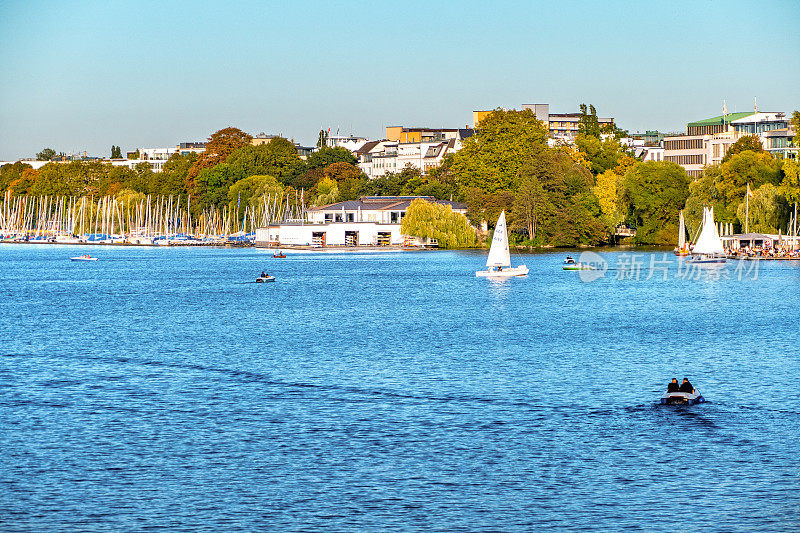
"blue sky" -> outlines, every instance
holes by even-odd
[[[523,103],[551,103],[551,112],[573,112],[581,102],[593,103],[601,116],[614,116],[621,127],[632,130],[684,130],[686,122],[720,114],[724,98],[730,111],[752,109],[754,95],[762,111],[800,110],[800,0],[655,2],[626,1],[488,2],[210,2],[49,2],[0,0],[0,161],[33,155],[47,145],[59,151],[108,155],[112,143],[129,150],[142,146],[171,146],[182,141],[203,140],[212,132],[231,124],[251,133],[277,133],[311,145],[321,127],[380,138],[386,125],[456,127],[471,124],[473,109],[518,108]]]

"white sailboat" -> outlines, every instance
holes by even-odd
[[[498,219],[495,229],[489,253],[486,264],[488,270],[482,271],[476,271],[476,277],[500,277],[523,276],[528,274],[529,270],[524,264],[517,267],[511,267],[508,237],[506,225],[505,212],[503,211]]]
[[[700,234],[692,250],[692,257],[687,261],[700,264],[720,264],[726,262],[725,251],[714,220],[713,211],[713,207],[709,208],[704,207],[703,220]]]
[[[686,256],[690,255],[690,251],[688,246],[686,242],[686,233],[684,215],[683,210],[681,210],[679,220],[679,228],[678,247],[674,250],[675,255],[680,256]]]

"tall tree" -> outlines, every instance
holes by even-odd
[[[186,181],[186,190],[192,192],[195,188],[195,180],[202,170],[211,168],[225,161],[234,151],[250,144],[252,136],[235,127],[229,127],[220,130],[211,135],[207,140],[204,151],[190,169]]]
[[[689,195],[689,179],[684,169],[673,162],[650,162],[638,163],[623,176],[624,197],[629,209],[629,220],[637,226],[636,242],[648,244],[670,244],[676,241],[679,213],[684,206]]]
[[[481,121],[479,132],[465,141],[462,149],[455,153],[449,164],[449,169],[460,186],[465,189],[475,188],[488,192],[516,189],[521,167],[538,153],[547,148],[548,130],[544,124],[538,120],[531,110],[527,109],[522,111],[495,110]]]
[[[579,121],[579,134],[581,135],[595,137],[599,138],[601,134],[601,130],[595,107],[590,104],[587,109],[587,104],[580,104],[580,111],[581,115]]]
[[[56,151],[48,147],[36,154],[36,159],[39,161],[49,161],[54,159],[57,155]]]
[[[350,151],[342,147],[332,148],[324,147],[308,156],[306,160],[306,165],[309,170],[326,167],[332,163],[343,162],[348,163],[352,165],[356,165],[358,161],[356,157],[352,155]]]
[[[721,162],[721,163],[725,163],[737,155],[745,151],[760,152],[765,152],[760,139],[754,135],[748,135],[742,137],[732,144],[725,154]]]
[[[321,129],[319,133],[318,140],[316,146],[319,148],[323,148],[327,146],[328,133],[323,129]]]

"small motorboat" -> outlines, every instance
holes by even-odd
[[[259,276],[254,282],[259,283],[274,282],[276,278],[275,277],[270,275],[265,275],[267,276]]]
[[[594,266],[577,262],[569,255],[564,261],[562,268],[564,270],[597,270]]]
[[[96,261],[99,259],[95,257],[92,257],[88,254],[85,255],[76,257],[73,257],[69,258],[73,261]]]
[[[692,405],[705,402],[705,400],[702,396],[699,391],[695,390],[691,393],[685,392],[667,392],[662,395],[660,399],[660,403],[666,405]]]
[[[275,258],[286,258],[286,255],[283,253],[279,251],[280,252],[274,253],[273,252],[272,257]]]

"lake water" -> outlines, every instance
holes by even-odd
[[[527,278],[497,282],[473,276],[485,263],[485,253],[455,252],[335,254],[299,252],[279,260],[258,249],[136,248],[0,245],[0,531],[240,530],[600,530],[797,531],[800,527],[800,263],[760,263],[757,270],[683,276],[671,255],[668,269],[648,279],[650,261],[663,261],[662,254],[616,251],[600,254],[613,267],[593,283],[560,269],[564,252],[513,256],[532,270]],[[691,407],[656,406],[669,378],[688,376],[710,403]],[[68,257],[89,252],[102,260],[92,263],[69,262]],[[251,282],[263,269],[278,278],[272,285]],[[632,260],[646,266],[638,274],[623,267]]]

